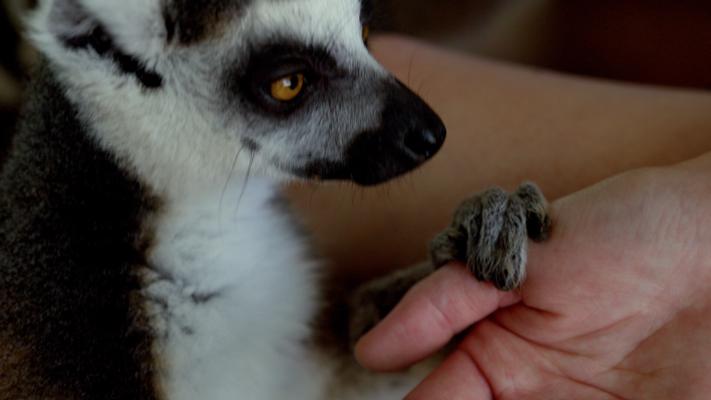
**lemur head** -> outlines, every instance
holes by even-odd
[[[343,179],[366,185],[380,183],[414,169],[435,154],[444,142],[445,130],[439,117],[419,98],[389,74],[371,57],[366,46],[371,6],[368,0],[46,0],[31,20],[32,37],[64,85],[68,95],[101,144],[158,190],[171,190],[193,182],[224,183],[224,178],[236,168],[250,168],[253,174],[267,174],[281,178]]]

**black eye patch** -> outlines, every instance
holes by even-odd
[[[314,46],[310,46],[288,41],[280,41],[254,46],[246,66],[228,74],[228,86],[235,97],[240,97],[257,110],[272,115],[285,115],[295,111],[307,101],[310,95],[328,85],[329,81],[345,74],[339,69],[335,60],[325,48]],[[276,80],[292,74],[302,74],[305,78],[303,93],[296,101],[288,102],[280,102],[273,99],[269,90],[272,83]]]

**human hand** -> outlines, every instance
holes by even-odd
[[[708,399],[711,392],[711,217],[711,156],[675,167],[632,172],[607,181],[551,205],[555,226],[548,243],[530,246],[528,280],[517,294],[497,292],[492,286],[476,282],[462,265],[448,265],[415,287],[380,325],[365,336],[355,350],[362,365],[380,371],[399,370],[437,351],[459,333],[474,325],[464,336],[454,352],[407,399],[503,399]]]

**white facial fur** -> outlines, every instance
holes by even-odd
[[[361,37],[360,4],[359,0],[253,0],[215,36],[195,45],[169,44],[161,10],[162,0],[45,0],[31,20],[32,37],[39,48],[49,59],[65,84],[70,99],[77,105],[82,117],[89,123],[100,144],[114,154],[157,193],[177,198],[187,192],[214,190],[221,187],[232,176],[243,176],[250,167],[252,173],[268,175],[282,179],[291,177],[283,169],[299,159],[293,152],[301,146],[321,157],[332,159],[337,157],[350,137],[374,122],[363,116],[362,111],[369,112],[366,99],[350,113],[345,110],[329,126],[341,126],[345,134],[338,136],[330,132],[318,132],[319,124],[309,126],[310,120],[302,124],[271,126],[259,142],[260,151],[254,154],[239,140],[255,128],[249,115],[225,108],[223,75],[233,63],[249,56],[249,47],[274,37],[287,37],[306,46],[314,44],[326,47],[342,68],[365,69],[379,76],[387,75],[367,52]],[[163,77],[163,87],[151,90],[144,88],[136,78],[120,71],[113,61],[86,49],[69,49],[56,34],[78,28],[57,19],[52,9],[63,2],[78,3],[100,23],[123,51],[135,57]],[[331,118],[326,111],[312,115],[313,122]]]

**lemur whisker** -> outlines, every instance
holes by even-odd
[[[239,157],[245,147],[240,147],[236,152],[232,162],[231,170],[227,177],[221,193],[218,211],[218,215],[222,215],[222,213],[224,198],[235,171]],[[222,218],[220,218],[220,223],[221,225]]]
[[[408,87],[410,86],[411,76],[413,66],[415,57],[416,50],[413,50],[410,56],[410,59],[408,68],[407,79],[406,83]]]
[[[432,75],[427,76],[423,77],[416,93],[417,94],[422,97],[424,92],[425,93],[423,90],[424,87],[425,89],[425,84],[429,82],[429,77]]]
[[[248,167],[245,174],[245,178],[241,188],[237,203],[237,209],[238,211],[246,191],[248,185],[253,166],[255,153],[250,152],[250,158],[249,162]]]

